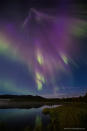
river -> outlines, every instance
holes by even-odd
[[[50,120],[50,116],[48,115],[44,115],[42,112],[43,109],[47,107],[49,108],[53,108],[57,106],[55,105],[51,106],[47,106],[46,105],[39,107],[35,108],[31,107],[33,108],[25,109],[18,109],[14,108],[6,109],[0,109],[0,127],[2,130],[3,131],[5,129],[9,131],[24,131],[28,128],[34,129],[37,126],[43,124],[43,126],[47,126],[49,124]]]

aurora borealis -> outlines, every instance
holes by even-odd
[[[35,95],[39,95],[47,97],[59,97],[74,96],[83,95],[87,90],[87,17],[87,11],[85,7],[85,3],[81,1],[76,3],[72,0],[71,3],[67,0],[55,1],[51,1],[49,5],[49,0],[45,3],[44,1],[36,0],[36,2],[32,0],[30,1],[26,1],[20,2],[20,0],[13,2],[9,0],[8,3],[1,2],[0,9],[0,94],[16,94],[20,95],[21,94],[28,95],[30,94]]]

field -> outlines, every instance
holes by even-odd
[[[44,109],[43,112],[45,114],[49,114],[51,118],[51,121],[47,128],[48,131],[56,131],[61,130],[59,131],[65,130],[69,130],[67,131],[74,130],[87,130],[87,104],[83,103],[85,104],[81,103],[75,103],[71,104],[68,104],[58,107],[51,109],[47,109],[49,108]]]

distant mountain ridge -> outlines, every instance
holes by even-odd
[[[37,96],[29,95],[0,95],[0,99],[2,99],[6,100],[7,99],[15,101],[37,101],[40,102],[38,101],[49,102],[53,102],[51,103],[55,102],[53,103],[58,102],[76,102],[74,101],[79,102],[87,102],[87,93],[83,96],[76,97],[66,98],[46,98],[36,95]]]
[[[0,99],[37,99],[35,98],[40,99],[46,99],[40,96],[39,96],[35,95],[37,96],[29,95],[0,95]]]

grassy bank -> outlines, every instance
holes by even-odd
[[[51,118],[51,121],[47,129],[47,130],[58,131],[58,129],[60,130],[64,130],[64,128],[86,128],[84,129],[87,130],[87,104],[77,103],[73,103],[75,104],[68,104],[58,107],[51,109],[47,108],[43,110],[44,115],[45,114],[49,114]],[[69,129],[67,130],[69,131]],[[77,129],[79,130],[81,129]]]

